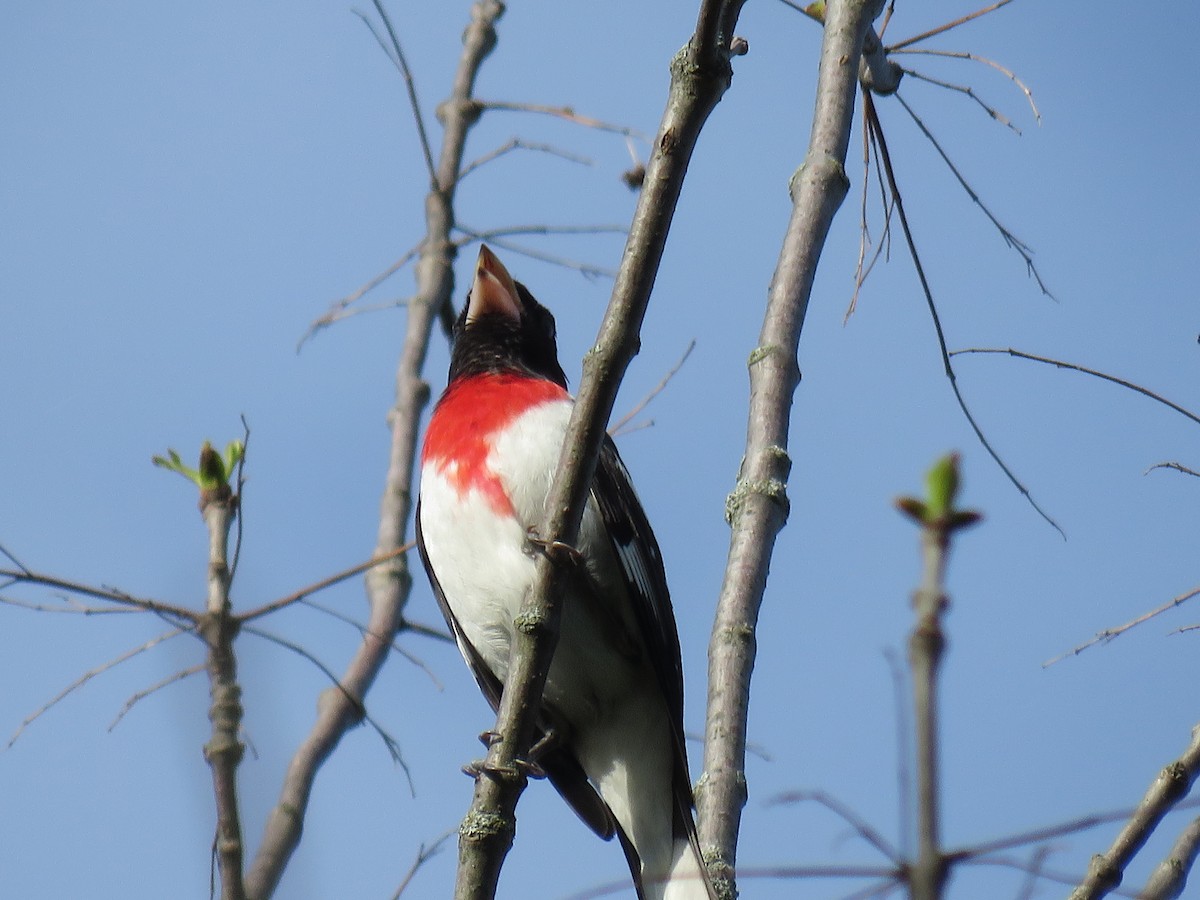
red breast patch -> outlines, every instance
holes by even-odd
[[[482,493],[497,514],[512,515],[513,507],[499,479],[488,467],[487,458],[493,446],[495,435],[520,415],[537,405],[566,398],[568,394],[562,387],[548,380],[512,373],[489,373],[465,378],[452,383],[439,401],[428,426],[422,456],[422,464],[434,463],[462,495],[472,488]]]

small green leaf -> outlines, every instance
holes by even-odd
[[[959,466],[959,453],[950,453],[935,463],[926,476],[928,513],[930,517],[941,518],[951,513],[960,487]]]

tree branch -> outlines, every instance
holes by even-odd
[[[478,0],[472,6],[450,97],[437,109],[444,131],[434,187],[425,199],[426,235],[420,246],[417,273],[418,290],[407,306],[407,328],[396,378],[396,401],[389,413],[391,444],[374,559],[396,553],[406,542],[406,529],[412,505],[412,483],[420,416],[430,397],[430,388],[421,376],[433,326],[441,316],[444,324],[452,321],[454,195],[461,167],[467,134],[479,115],[473,95],[477,73],[496,43],[495,24],[505,9],[498,0]],[[289,765],[278,803],[269,815],[262,844],[246,879],[250,896],[258,900],[271,896],[300,839],[303,819],[317,771],[347,731],[361,720],[362,701],[388,656],[392,636],[402,624],[402,613],[412,582],[406,559],[398,555],[390,563],[373,568],[365,579],[371,612],[362,644],[339,681],[340,687],[326,689],[319,698],[317,721]]]
[[[695,34],[672,62],[669,98],[654,144],[610,303],[593,350],[585,357],[581,385],[540,530],[543,539],[574,544],[600,447],[622,375],[637,349],[638,335],[690,158],[704,123],[730,84],[732,69],[729,61],[732,30],[742,4],[741,0],[703,0]],[[516,762],[528,751],[547,673],[559,631],[561,572],[548,554],[538,560],[536,585],[517,619],[508,675],[495,727],[498,738],[490,747],[483,772],[477,779],[473,804],[460,830],[460,861],[455,898],[491,898],[515,830],[515,807],[526,780]]]
[[[210,543],[207,612],[200,630],[208,649],[206,667],[209,676],[211,703],[209,715],[212,726],[210,741],[204,746],[204,755],[212,771],[217,817],[215,849],[220,875],[222,900],[245,900],[242,865],[244,848],[237,796],[237,770],[244,753],[239,734],[243,712],[233,644],[239,625],[231,613],[229,595],[230,571],[227,561],[228,538],[237,503],[227,495],[203,501],[203,514],[208,530]]]
[[[709,691],[703,776],[697,793],[700,845],[715,877],[725,882],[724,889],[732,897],[737,838],[746,792],[744,766],[750,678],[755,656],[754,634],[775,538],[787,519],[786,483],[791,464],[787,447],[792,398],[799,379],[796,352],[817,265],[832,220],[848,189],[845,167],[861,53],[867,30],[882,8],[883,0],[851,0],[828,3],[811,137],[806,159],[791,179],[793,210],[771,285],[758,347],[750,354],[750,398],[745,458],[726,508],[732,531],[728,560],[709,648]]]
[[[1200,768],[1200,725],[1193,728],[1191,742],[1180,758],[1162,769],[1124,827],[1108,850],[1093,857],[1086,877],[1071,894],[1069,900],[1097,900],[1120,886],[1125,868],[1155,830],[1162,819],[1188,793]]]

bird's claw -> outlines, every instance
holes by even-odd
[[[532,548],[546,556],[556,563],[567,563],[574,567],[580,567],[584,561],[582,553],[576,548],[564,542],[556,540],[547,540],[537,536],[535,528],[531,527],[526,531],[526,541]]]
[[[489,764],[486,760],[475,760],[463,766],[461,771],[476,780],[481,776],[486,775],[508,780],[518,778],[522,776],[535,779],[542,779],[546,777],[546,773],[536,762],[520,759],[514,759],[512,766],[498,766]]]

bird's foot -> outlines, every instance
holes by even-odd
[[[541,779],[546,777],[545,771],[534,762],[521,759],[514,759],[512,766],[500,766],[489,764],[487,759],[471,761],[462,767],[463,773],[476,780],[484,775],[506,780],[512,780],[522,777]]]
[[[568,564],[575,568],[583,565],[583,556],[579,550],[565,542],[540,538],[536,533],[535,528],[531,527],[526,531],[526,541],[531,548],[549,558],[556,564]]]
[[[512,766],[495,766],[488,764],[487,760],[476,760],[463,766],[463,772],[476,780],[480,775],[489,774],[506,778],[514,778],[522,775],[535,779],[542,779],[546,777],[546,772],[537,761],[547,752],[560,744],[560,737],[557,731],[551,729],[542,735],[530,749],[525,758],[514,759]],[[484,731],[479,736],[480,741],[489,749],[503,738],[497,731]]]

